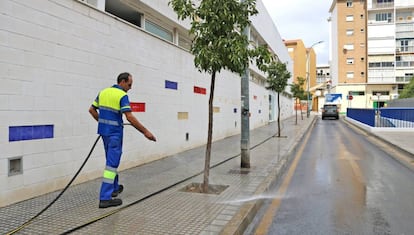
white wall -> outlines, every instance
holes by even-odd
[[[5,205],[62,188],[81,165],[96,138],[97,123],[89,116],[88,109],[99,91],[115,83],[117,74],[128,70],[134,77],[134,83],[129,95],[131,102],[145,102],[146,112],[134,113],[142,123],[156,135],[158,141],[154,143],[147,140],[130,126],[125,126],[124,152],[120,169],[126,169],[207,143],[207,109],[210,86],[209,75],[199,73],[194,67],[192,54],[184,50],[149,34],[138,28],[74,0],[27,1],[23,0],[1,0],[0,5],[0,93],[0,180],[0,207]],[[240,133],[240,79],[237,75],[224,71],[217,75],[214,105],[221,110],[214,114],[214,140]],[[250,126],[254,128],[269,123],[268,99],[269,91],[251,82],[250,102],[252,113]],[[9,142],[9,126],[47,125],[54,126],[54,138]],[[100,177],[104,166],[104,155],[101,142],[99,142],[85,168],[77,179],[77,183]],[[8,177],[9,158],[22,157],[23,173]],[[288,117],[292,112],[290,100],[285,99],[283,117]],[[178,90],[165,89],[165,80],[178,82]],[[193,93],[193,85],[208,89],[206,95]],[[188,112],[188,120],[178,120],[177,112]],[[167,1],[144,1],[156,5]],[[270,18],[260,24],[271,24]],[[281,48],[282,41],[273,41]],[[184,139],[187,132],[190,140]],[[257,94],[257,101],[252,97]]]
[[[332,88],[338,85],[339,80],[339,76],[338,65],[339,61],[338,54],[339,56],[338,47],[342,47],[344,45],[338,45],[338,13],[336,5],[335,4],[335,8],[332,11],[330,17],[331,18],[330,23],[330,41],[331,39],[330,46],[331,55],[330,68],[332,84]]]

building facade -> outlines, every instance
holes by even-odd
[[[398,98],[398,94],[413,76],[414,69],[413,56],[414,21],[412,19],[414,15],[414,2],[407,0],[334,0],[330,8],[331,46],[331,58],[330,62],[332,78],[332,92],[342,94],[343,100],[341,107],[341,112],[346,112],[347,107],[373,108],[385,106],[388,101]]]
[[[115,83],[119,73],[127,71],[134,75],[134,85],[128,94],[136,116],[159,140],[155,143],[148,141],[133,128],[125,125],[123,156],[119,170],[130,168],[205,144],[207,140],[208,98],[210,83],[210,75],[201,73],[194,67],[193,57],[189,51],[191,39],[188,33],[190,22],[181,22],[168,4],[168,0],[53,0],[45,1],[1,0],[0,5],[0,80],[2,84],[0,91],[0,150],[0,206],[6,205],[63,188],[78,169],[91,148],[96,138],[97,124],[88,113],[88,109],[100,90]],[[240,113],[241,99],[240,76],[227,71],[223,71],[217,75],[214,105],[214,125],[213,136],[215,140],[240,133]],[[277,114],[275,107],[277,95],[265,89],[265,74],[252,64],[250,70],[250,125],[252,129],[268,124]],[[252,18],[252,26],[250,32],[252,44],[266,44],[273,53],[292,70],[292,62],[281,38],[262,2],[257,0],[258,15]],[[79,183],[101,177],[105,162],[103,147],[99,142],[88,162],[75,182]],[[282,96],[282,119],[293,115],[293,100]]]
[[[298,80],[298,77],[305,79],[305,83],[303,87],[305,91],[309,90],[312,96],[312,103],[311,103],[313,111],[317,111],[318,107],[317,103],[318,99],[315,92],[318,85],[316,71],[316,54],[313,48],[306,48],[302,40],[298,39],[293,40],[285,40],[284,42],[288,50],[290,56],[293,62],[293,76],[295,84]],[[309,74],[309,85],[307,79]]]

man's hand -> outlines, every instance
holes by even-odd
[[[156,138],[151,132],[147,131],[144,133],[144,135],[145,137],[150,140],[156,142]]]

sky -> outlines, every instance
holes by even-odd
[[[286,40],[301,39],[304,43],[306,48],[317,42],[323,41],[323,43],[314,46],[313,49],[315,50],[317,59],[317,64],[328,64],[329,56],[329,27],[327,19],[330,15],[329,10],[333,0],[262,0],[269,13],[272,18],[277,29],[281,37]]]

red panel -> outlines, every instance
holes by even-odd
[[[206,94],[206,88],[205,88],[194,86],[194,93],[202,94]]]
[[[145,112],[145,103],[130,102],[130,104],[132,112]]]

